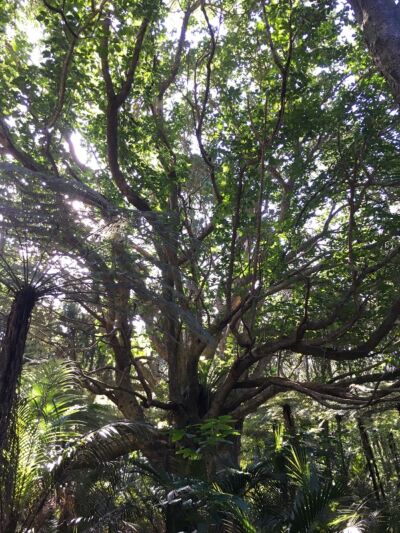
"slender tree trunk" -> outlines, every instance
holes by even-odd
[[[324,420],[323,425],[323,433],[322,431],[323,438],[324,458],[327,471],[330,478],[332,479],[332,463],[331,461],[333,457],[333,452],[331,444],[330,429],[328,420]]]
[[[298,445],[298,437],[297,435],[296,428],[293,416],[291,406],[288,404],[284,404],[283,407],[283,413],[284,423],[286,431],[290,437],[290,439],[293,445]]]
[[[394,0],[348,0],[353,9],[357,21],[360,25],[370,52],[377,66],[389,84],[394,97],[400,105],[400,7],[395,4]]]
[[[4,446],[10,421],[11,414],[16,394],[17,387],[22,368],[22,363],[26,340],[29,328],[30,317],[38,296],[34,288],[28,285],[17,291],[15,296],[7,322],[6,330],[2,345],[0,352],[0,451]]]
[[[73,527],[69,526],[71,521],[76,518],[75,507],[76,504],[75,499],[74,486],[66,484],[68,485],[57,487],[58,505],[59,510],[60,508],[60,515],[58,519],[57,530],[60,533],[69,533]]]
[[[397,478],[397,485],[400,486],[400,461],[398,452],[395,440],[392,432],[389,432],[388,437],[388,444],[392,457],[394,467],[396,472]]]
[[[21,373],[24,350],[32,311],[39,296],[33,287],[27,285],[16,292],[8,318],[5,333],[0,351],[0,476],[2,480],[2,485],[0,493],[0,533],[13,533],[17,526],[18,515],[16,517],[13,500],[15,477],[15,468],[14,457],[18,452],[15,448],[16,443],[12,436],[15,429],[13,421],[13,410],[15,402],[17,388]],[[7,454],[2,453],[7,448]]]
[[[342,419],[341,415],[337,414],[336,416],[337,430],[338,443],[341,460],[342,475],[344,480],[347,480],[348,476],[348,464],[346,460],[343,443],[343,436]]]
[[[382,469],[384,473],[384,478],[387,484],[390,480],[392,476],[392,464],[387,459],[387,453],[385,453],[385,449],[381,438],[379,434],[375,432],[372,437],[372,441],[379,457],[382,465]]]
[[[372,482],[375,494],[377,501],[380,501],[381,497],[385,498],[385,494],[380,478],[379,471],[377,467],[373,451],[367,431],[363,422],[360,418],[357,422],[360,435],[361,439],[362,446],[370,475]]]

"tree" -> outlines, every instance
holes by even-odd
[[[74,359],[79,365],[83,384],[93,395],[103,395],[116,404],[126,422],[109,431],[99,431],[82,442],[70,466],[90,466],[97,463],[96,442],[108,441],[99,454],[103,460],[137,449],[154,464],[175,472],[189,472],[202,459],[209,479],[222,464],[237,464],[242,420],[273,398],[290,390],[306,395],[328,407],[361,407],[396,401],[399,373],[395,340],[400,316],[398,217],[398,113],[360,43],[346,40],[347,12],[333,1],[315,2],[192,2],[167,5],[157,2],[44,2],[31,6],[30,19],[41,37],[34,43],[27,38],[25,3],[9,4],[2,14],[4,59],[0,73],[2,228],[10,249],[21,234],[34,247],[48,251],[65,299],[79,306],[82,320],[61,316],[64,327],[81,332],[82,343],[74,346]],[[95,340],[95,353],[90,361],[84,355]],[[78,152],[85,147],[86,162]]]

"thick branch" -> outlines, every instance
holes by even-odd
[[[392,305],[386,316],[379,326],[374,330],[367,341],[354,348],[341,350],[322,346],[316,346],[310,343],[302,342],[295,343],[290,349],[300,354],[322,357],[333,360],[340,361],[352,360],[364,358],[373,355],[373,351],[379,344],[395,326],[400,313],[400,297]],[[319,339],[318,344],[323,343]]]

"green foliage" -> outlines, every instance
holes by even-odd
[[[75,366],[67,362],[52,360],[42,365],[27,367],[14,417],[13,433],[8,450],[4,451],[2,470],[5,483],[1,485],[2,521],[6,524],[16,518],[19,526],[32,527],[44,503],[53,487],[54,482],[52,471],[62,450],[79,438],[82,433],[99,423],[100,419],[96,413],[96,409],[88,409],[85,395],[79,390]]]
[[[201,460],[205,453],[213,453],[217,446],[224,443],[232,446],[232,441],[228,438],[240,435],[240,432],[234,429],[235,420],[229,415],[224,415],[216,418],[211,418],[198,424],[187,426],[183,429],[174,429],[170,432],[172,443],[181,443],[181,446],[177,449],[176,453],[186,459],[193,460]]]

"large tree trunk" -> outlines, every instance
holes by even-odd
[[[395,4],[394,0],[348,0],[353,9],[357,21],[361,27],[366,41],[372,56],[379,69],[388,82],[395,99],[400,105],[400,7]]]
[[[234,428],[239,434],[226,438],[226,442],[222,442],[205,453],[204,462],[204,471],[200,473],[209,481],[215,481],[224,470],[231,468],[236,469],[240,469],[241,439],[243,428],[243,420],[238,420]]]

